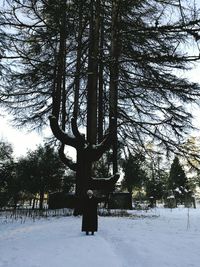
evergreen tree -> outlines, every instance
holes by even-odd
[[[59,191],[63,192],[67,194],[73,191],[74,190],[74,186],[76,182],[75,179],[75,173],[71,171],[69,171],[65,176],[64,174],[62,181],[61,186]]]
[[[10,176],[11,168],[9,167],[12,163],[13,165],[13,159],[12,155],[13,151],[11,144],[8,143],[2,140],[0,142],[0,207],[1,207],[5,206],[8,202],[9,201],[9,197],[7,193],[8,186],[7,179],[8,181],[8,176]]]
[[[171,166],[169,175],[168,184],[169,189],[172,190],[177,200],[183,202],[184,199],[188,191],[188,187],[187,178],[184,170],[179,161],[179,159],[176,155]]]
[[[10,143],[6,142],[2,140],[1,142],[0,140],[0,166],[6,162],[7,161],[13,160],[12,159],[12,157],[13,149]]]
[[[13,205],[16,209],[18,201],[29,200],[34,199],[35,204],[35,199],[37,194],[39,194],[40,200],[40,209],[43,209],[44,194],[47,194],[51,192],[60,191],[68,192],[72,189],[74,182],[74,177],[72,177],[72,174],[66,175],[65,166],[60,159],[57,153],[52,148],[47,145],[43,146],[39,146],[35,151],[30,151],[26,156],[21,158],[14,162],[13,160],[7,161],[1,166],[0,175],[0,193],[2,193],[2,207],[8,204]]]
[[[65,167],[59,158],[58,154],[54,150],[54,149],[47,145],[43,146],[45,147],[40,146],[34,151],[28,153],[27,157],[24,161],[24,168],[21,174],[22,180],[26,179],[25,182],[28,191],[32,193],[38,193],[40,198],[40,209],[43,209],[44,194],[47,193],[56,191],[61,189],[62,184],[65,174]]]
[[[152,177],[148,177],[145,182],[146,194],[146,195],[150,202],[150,206],[153,207],[156,205],[156,200],[161,200],[165,195],[167,187],[167,173],[163,171],[161,171],[156,173],[156,175]]]
[[[166,163],[164,163],[161,149],[158,147],[153,146],[153,144],[148,144],[146,148],[148,150],[146,158],[146,166],[147,178],[145,182],[146,194],[146,195],[150,202],[150,206],[152,206],[152,207],[156,205],[156,200],[160,200],[164,197],[167,190],[167,184],[168,174],[165,167]]]
[[[95,0],[81,1],[50,0],[46,1],[38,0],[15,0],[7,1],[0,13],[0,24],[7,49],[2,56],[2,61],[9,69],[1,80],[1,102],[12,111],[19,125],[30,123],[39,127],[45,124],[49,115],[51,128],[54,135],[61,143],[60,156],[65,164],[76,172],[76,191],[77,195],[83,194],[88,187],[98,187],[93,182],[92,176],[93,164],[112,146],[114,183],[118,177],[116,174],[118,167],[117,161],[118,139],[133,148],[137,146],[144,147],[144,143],[147,138],[156,141],[166,149],[173,152],[181,142],[181,137],[185,135],[191,126],[191,115],[185,108],[185,103],[197,103],[200,95],[199,85],[177,75],[178,71],[186,70],[190,67],[189,63],[199,60],[199,54],[186,53],[185,43],[199,41],[199,14],[193,9],[188,1],[161,1],[157,0],[127,1],[112,0],[108,1]],[[67,158],[64,152],[65,145],[74,147],[77,152],[77,159],[75,163]],[[78,128],[81,124],[85,129],[86,135],[81,134]],[[181,154],[189,151],[182,149]],[[73,135],[69,134],[68,130],[72,130]]]
[[[20,169],[18,164],[12,160],[13,161],[9,161],[4,164],[1,170],[1,179],[2,179],[4,183],[3,194],[5,199],[4,204],[5,205],[9,204],[9,205],[13,206],[14,209],[16,209],[18,202],[22,199],[23,193],[23,187],[22,183],[23,181],[21,180],[19,175]]]
[[[144,182],[146,178],[146,174],[143,168],[144,161],[144,157],[140,154],[136,154],[136,155],[129,154],[129,155],[128,159],[124,160],[122,166],[124,173],[124,178],[122,182],[122,186],[128,190],[128,192],[132,194],[134,188],[135,189],[141,189],[142,185],[144,185]]]

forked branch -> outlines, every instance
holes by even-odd
[[[109,128],[108,133],[104,135],[103,141],[99,144],[94,146],[92,146],[91,153],[92,158],[94,161],[98,161],[105,152],[110,148],[113,143],[115,136],[116,130],[114,124],[114,119],[111,119],[111,124]]]
[[[61,147],[60,146],[58,153],[59,151],[59,156],[63,163],[71,169],[71,170],[76,171],[77,171],[77,164],[75,163],[65,155],[64,150],[64,146],[66,145],[62,144]]]
[[[68,134],[63,131],[60,127],[58,123],[58,121],[56,117],[52,115],[50,117],[49,115],[50,125],[51,129],[55,137],[63,144],[71,146],[75,148],[77,148],[77,142],[76,138],[72,137]]]
[[[78,121],[74,118],[72,118],[71,121],[72,130],[73,134],[77,140],[79,142],[84,143],[86,142],[84,134],[81,134],[78,129],[77,122]]]

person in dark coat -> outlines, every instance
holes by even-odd
[[[94,232],[98,230],[98,221],[97,212],[98,200],[94,195],[92,190],[88,190],[87,193],[87,194],[83,202],[83,207],[82,226],[82,231],[86,232],[86,235],[88,235],[90,231],[93,236],[94,234]]]

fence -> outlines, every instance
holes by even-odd
[[[8,209],[0,210],[0,223],[12,223],[16,221],[21,222],[19,223],[24,223],[28,220],[32,220],[34,221],[38,219],[44,218],[55,217],[70,216],[73,214],[73,210],[71,209],[57,209],[53,210],[47,209],[48,208],[42,210],[36,209],[35,210],[29,209],[25,209],[22,208],[18,209]]]

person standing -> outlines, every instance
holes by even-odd
[[[97,212],[98,200],[94,195],[92,190],[88,190],[86,196],[83,201],[83,207],[82,226],[82,231],[87,233],[85,234],[88,235],[90,231],[92,235],[98,230],[98,221]]]

